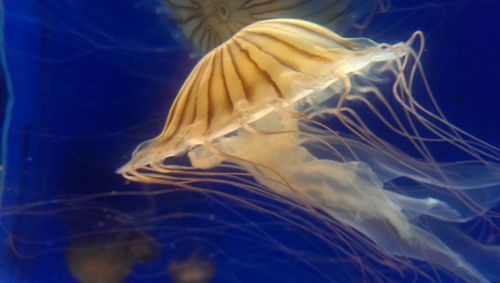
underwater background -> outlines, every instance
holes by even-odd
[[[4,0],[1,7],[1,56],[2,174],[0,193],[0,283],[84,282],[361,282],[364,277],[354,265],[347,263],[331,246],[314,240],[307,233],[273,217],[217,197],[178,190],[164,194],[162,186],[128,183],[114,171],[126,162],[136,145],[160,133],[169,107],[182,83],[198,59],[162,3],[151,0],[96,1],[80,0],[41,0],[15,1]],[[493,0],[456,1],[393,1],[387,10],[375,14],[368,25],[361,30],[346,32],[346,36],[364,36],[379,42],[394,43],[407,40],[415,30],[422,30],[426,37],[426,47],[421,61],[437,101],[450,122],[495,146],[500,146],[500,2]],[[484,243],[500,245],[500,236],[473,222],[464,224],[464,229]],[[408,276],[379,267],[386,280],[394,282],[433,282],[434,278]],[[198,281],[182,281],[176,278],[185,270],[198,274]],[[445,272],[435,271],[440,282],[461,282]],[[75,274],[92,274],[85,280],[77,281]],[[433,269],[423,263],[414,263],[424,269]],[[437,158],[447,159],[446,152]],[[500,213],[500,206],[491,210]]]

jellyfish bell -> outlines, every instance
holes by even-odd
[[[180,261],[172,261],[168,266],[168,270],[172,278],[175,283],[204,283],[208,282],[213,276],[215,267],[214,269],[213,263],[209,260],[202,260],[195,255],[190,258]]]
[[[487,261],[496,262],[500,260],[499,247],[479,244],[450,225],[464,222],[480,215],[499,202],[500,170],[498,164],[498,149],[475,138],[446,121],[439,108],[431,98],[431,111],[416,101],[412,91],[417,74],[421,74],[425,89],[432,98],[419,61],[423,48],[423,35],[417,31],[406,43],[379,44],[367,39],[346,39],[319,25],[300,20],[276,19],[254,23],[242,29],[223,44],[209,52],[195,67],[181,88],[170,110],[162,134],[139,146],[128,163],[118,170],[125,178],[141,182],[162,184],[197,190],[203,181],[234,185],[261,195],[282,201],[308,212],[329,224],[334,220],[366,237],[376,250],[397,261],[400,257],[424,261],[468,282],[485,282],[498,278],[498,271],[481,263]],[[473,161],[438,163],[430,149],[433,144],[448,145],[472,157]],[[405,140],[419,157],[407,153],[392,140],[393,136]],[[388,130],[387,137],[371,126],[374,122]],[[254,180],[240,179],[241,170],[245,171]],[[398,185],[399,178],[410,182],[407,186]],[[423,219],[432,219],[434,224],[424,224]],[[390,87],[377,87],[388,80]],[[476,252],[472,257],[468,247]],[[417,51],[412,47],[419,42]],[[217,168],[227,170],[218,173]],[[187,156],[187,161],[178,159]]]
[[[393,46],[379,45],[369,39],[346,39],[318,25],[303,21],[282,19],[263,21],[251,25],[242,30],[222,45],[207,54],[194,68],[181,88],[172,106],[162,133],[157,137],[138,146],[134,152],[132,160],[117,171],[122,175],[161,162],[167,158],[181,154],[189,149],[221,137],[253,122],[279,108],[287,108],[302,99],[331,85],[336,81],[343,80],[352,73],[362,73],[368,66],[377,62],[389,61],[403,54],[405,49],[401,43]]]
[[[116,283],[125,281],[131,274],[135,265],[152,260],[156,253],[157,246],[153,239],[142,232],[129,232],[106,235],[99,235],[92,238],[73,243],[66,248],[66,259],[69,271],[78,282],[85,283]]]
[[[239,0],[219,0],[205,1],[165,0],[173,20],[179,24],[186,38],[199,51],[204,54],[222,43],[244,27],[257,21],[278,18],[294,18],[312,21],[326,26],[333,27],[338,31],[347,29],[354,26],[376,9],[377,5],[382,5],[382,1],[370,0],[348,0],[344,1],[330,0],[293,0],[263,1],[255,0],[251,1]]]

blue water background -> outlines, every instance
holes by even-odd
[[[154,1],[55,1],[7,1],[3,2],[3,82],[2,91],[4,187],[1,197],[3,208],[42,201],[82,197],[103,192],[152,190],[156,187],[127,183],[113,171],[126,161],[137,143],[154,136],[160,131],[169,106],[182,82],[197,61],[189,56],[192,51],[175,35],[179,33],[171,22],[153,12]],[[410,11],[389,13],[376,18],[363,34],[377,41],[394,43],[408,39],[414,30],[422,30],[426,35],[427,45],[422,61],[437,100],[451,122],[494,145],[500,146],[500,72],[500,2],[492,0],[475,0],[445,6],[439,1],[426,1],[432,5]],[[126,232],[146,225],[128,225],[104,218],[104,211],[82,208],[73,210],[55,203],[34,209],[30,215],[6,214],[1,217],[0,282],[11,283],[74,282],[67,268],[64,255],[65,248],[73,239],[70,235],[82,235],[86,232],[99,230],[98,223]],[[186,258],[196,249],[208,259],[213,259],[215,268],[214,282],[322,282],[310,265],[292,259],[279,261],[284,255],[248,237],[248,233],[257,233],[258,228],[228,229],[226,233],[196,231],[164,236],[158,226],[149,232],[156,238],[157,250],[153,261],[136,267],[134,274],[125,282],[171,282],[165,269],[170,260]],[[246,221],[266,224],[267,217],[243,209],[235,211],[215,205],[206,197],[189,193],[177,193],[152,198],[143,196],[104,198],[93,201],[88,207],[113,208],[121,210],[140,219],[182,211],[190,211],[206,218],[201,220],[179,219],[166,223],[186,232],[191,228],[210,228],[210,219],[215,217],[231,222]],[[270,229],[280,236],[282,241],[300,249],[319,253],[324,247],[308,242],[306,236],[294,230],[287,237],[286,228]],[[399,1],[409,7],[419,6],[423,1]],[[318,269],[325,270],[332,263],[318,260]],[[339,270],[339,280],[348,275]],[[12,251],[12,237],[17,251]],[[62,207],[65,213],[53,212]],[[443,274],[444,281],[451,279]]]

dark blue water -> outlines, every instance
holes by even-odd
[[[0,281],[7,283],[77,282],[72,275],[71,268],[86,266],[95,270],[116,268],[118,273],[128,274],[124,282],[170,282],[175,263],[191,259],[194,266],[213,276],[212,282],[360,282],[364,277],[359,268],[334,248],[275,218],[216,197],[180,191],[163,194],[151,194],[165,189],[160,186],[127,183],[113,171],[126,162],[137,144],[156,135],[162,128],[169,106],[183,81],[197,60],[174,24],[164,15],[155,13],[156,0],[94,1],[71,0],[7,1],[3,2],[1,93],[3,186],[0,191],[0,240]],[[496,146],[500,146],[500,84],[498,68],[500,64],[500,4],[492,0],[460,1],[394,1],[396,7],[406,7],[375,15],[371,24],[362,34],[377,41],[394,43],[408,39],[415,30],[423,30],[427,43],[422,61],[435,95],[450,122]],[[445,282],[459,279],[438,270],[431,279],[408,272],[401,274],[374,264],[370,268],[377,268],[394,282],[427,282],[440,279]],[[471,232],[481,239],[485,237],[480,227]],[[499,243],[498,234],[488,241]],[[95,258],[102,258],[101,262],[93,263]]]

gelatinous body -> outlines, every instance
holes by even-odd
[[[176,261],[169,263],[168,270],[171,276],[175,283],[208,283],[212,276],[214,272],[214,268],[212,262],[204,260],[200,260],[195,257],[182,261]]]
[[[130,233],[128,234],[106,236],[110,239],[106,239],[102,236],[85,243],[75,243],[66,248],[66,258],[69,270],[77,281],[83,283],[116,283],[123,282],[130,274],[136,264],[152,259],[155,254],[155,243],[150,239],[143,235]]]
[[[244,27],[257,21],[278,18],[289,18],[306,19],[324,25],[334,27],[338,31],[354,24],[366,14],[375,9],[377,1],[371,0],[347,0],[343,1],[335,0],[288,0],[268,1],[254,0],[250,1],[240,0],[212,0],[208,1],[202,0],[191,1],[181,0],[166,0],[174,20],[179,23],[187,39],[201,52],[205,53],[222,43]]]
[[[339,222],[347,234],[370,249],[376,260],[383,264],[389,259],[409,268],[411,263],[400,261],[405,258],[420,260],[470,282],[485,282],[498,278],[498,270],[483,262],[499,262],[500,248],[477,243],[454,225],[478,217],[483,217],[494,224],[494,220],[483,214],[499,201],[500,174],[498,149],[481,141],[447,122],[433,99],[419,61],[423,47],[423,36],[417,32],[408,42],[391,45],[378,43],[365,39],[346,39],[316,24],[300,20],[279,19],[258,22],[246,27],[220,46],[208,53],[195,67],[184,83],[169,112],[164,129],[159,136],[140,145],[134,153],[131,161],[117,171],[130,180],[163,184],[218,194],[217,190],[203,189],[203,182],[232,185],[301,209],[333,227]],[[427,107],[417,101],[413,92],[415,81],[419,76],[422,82],[421,88],[428,99]],[[437,161],[434,152],[445,147],[461,160]],[[416,51],[412,46],[419,42],[420,46]]]
[[[362,69],[373,61],[381,61],[395,57],[396,53],[377,48],[375,43],[365,39],[347,40],[319,26],[292,20],[272,20],[253,25],[243,30],[223,45],[209,53],[198,63],[181,88],[173,104],[162,133],[158,138],[145,143],[138,148],[135,159],[129,164],[134,167],[141,167],[170,156],[176,156],[189,148],[229,133],[264,116],[274,110],[289,106],[301,99],[321,90],[351,73]]]

